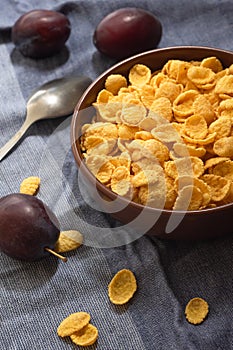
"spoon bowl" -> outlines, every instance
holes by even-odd
[[[62,78],[53,80],[42,85],[33,92],[27,103],[27,111],[26,118],[23,124],[16,134],[0,149],[0,161],[2,160],[21,138],[32,124],[39,120],[55,118],[67,116],[73,113],[75,107],[79,99],[91,82],[91,79],[85,76],[69,76]]]

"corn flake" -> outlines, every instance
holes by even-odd
[[[113,74],[109,76],[108,76],[105,82],[105,86],[106,90],[113,94],[113,95],[117,95],[117,94],[121,88],[123,88],[127,87],[127,81],[125,77],[119,74]]]
[[[209,307],[207,302],[204,299],[196,297],[196,298],[191,299],[188,303],[185,308],[185,312],[186,318],[188,321],[189,322],[196,325],[202,323],[206,317],[209,311]]]
[[[57,329],[57,332],[60,337],[63,337],[70,336],[74,333],[81,330],[82,329],[86,326],[87,326],[90,321],[91,318],[89,314],[85,312],[79,312],[71,314],[69,316],[62,321]]]
[[[184,132],[189,136],[194,139],[203,139],[207,136],[208,132],[207,125],[205,118],[199,115],[192,115],[185,120],[184,128]]]
[[[188,70],[187,75],[190,81],[194,83],[196,86],[200,86],[202,87],[209,83],[211,83],[213,82],[215,78],[215,73],[211,70],[213,69],[202,67],[204,66],[191,66]]]
[[[201,63],[201,66],[207,68],[211,69],[214,73],[217,73],[223,70],[223,68],[222,64],[219,59],[218,59],[215,57],[208,57],[204,59],[203,59]]]
[[[88,346],[93,345],[96,341],[98,337],[98,329],[93,325],[89,323],[79,331],[72,334],[71,335],[70,337],[73,343],[80,346]]]
[[[178,192],[178,195],[173,207],[173,210],[199,210],[202,204],[203,200],[203,195],[201,191],[198,187],[192,185],[188,185],[188,186],[181,187],[183,188]]]
[[[137,289],[137,284],[136,279],[132,271],[131,271],[127,269],[123,269],[123,270],[118,271],[109,284],[108,289],[108,293],[110,300],[113,304],[121,305],[127,303],[133,296]]]
[[[26,178],[21,182],[20,187],[20,193],[25,194],[32,195],[36,195],[39,189],[40,185],[40,178],[35,176],[31,176],[31,177]]]
[[[221,157],[226,157],[233,158],[233,136],[228,136],[230,137],[223,137],[219,139],[214,143],[213,148],[215,154]]]
[[[140,87],[148,83],[149,83],[151,77],[151,73],[150,69],[146,66],[141,64],[137,64],[132,67],[129,73],[129,80],[132,85],[138,86]]]
[[[74,250],[78,248],[83,242],[83,238],[82,234],[78,231],[76,230],[67,230],[69,231],[64,231],[60,232],[59,238],[57,242],[56,243],[54,250],[58,253],[62,253]]]
[[[223,200],[228,194],[230,190],[231,183],[232,182],[227,179],[217,175],[211,174],[206,174],[201,177],[201,179],[209,186],[211,195],[211,200],[214,202],[218,202]]]

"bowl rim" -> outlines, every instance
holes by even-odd
[[[76,137],[76,125],[79,113],[82,109],[81,107],[86,97],[97,83],[109,75],[113,71],[136,59],[161,52],[180,51],[187,51],[191,49],[195,51],[203,50],[203,51],[208,51],[214,54],[220,53],[221,54],[232,55],[232,64],[233,62],[233,51],[213,47],[203,46],[196,46],[189,45],[185,46],[174,46],[163,48],[159,48],[140,53],[129,57],[116,63],[101,73],[89,86],[84,92],[78,101],[72,116],[70,131],[70,135],[72,152],[79,169],[82,163],[82,169],[90,182],[95,185],[98,191],[102,193],[108,198],[112,200],[118,198],[126,204],[130,205],[141,211],[146,208],[148,211],[155,212],[162,212],[168,215],[204,215],[209,213],[227,210],[231,207],[233,210],[233,202],[212,208],[207,208],[199,210],[177,210],[151,207],[146,205],[142,205],[117,194],[100,182],[88,168],[83,160],[84,160],[81,156],[81,152],[80,147],[77,146],[78,140]]]

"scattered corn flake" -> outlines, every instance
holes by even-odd
[[[108,293],[110,300],[113,304],[121,305],[127,303],[133,296],[137,289],[137,284],[136,279],[132,271],[131,271],[127,269],[123,269],[119,271],[118,271],[112,279],[108,287]]]
[[[27,178],[26,178],[21,182],[20,187],[20,193],[25,194],[32,195],[36,195],[39,189],[40,185],[40,178],[35,176],[31,176]]]
[[[78,248],[83,242],[83,237],[81,233],[79,231],[75,230],[66,230],[68,231],[64,231],[60,232],[59,238],[57,242],[56,243],[54,250],[58,253],[62,253],[74,250]]]
[[[89,324],[91,318],[89,313],[83,312],[77,312],[71,314],[61,322],[57,329],[57,332],[60,337],[63,337],[70,336],[74,333],[79,331]]]
[[[231,182],[231,181],[227,179],[217,175],[211,174],[205,174],[200,178],[209,186],[211,195],[211,200],[214,202],[218,202],[223,200],[228,194],[230,190]]]
[[[146,66],[142,64],[136,64],[130,69],[129,76],[129,80],[132,85],[138,86],[140,87],[148,83],[149,83],[151,76],[151,70]]]
[[[198,324],[202,323],[205,319],[209,311],[209,307],[207,302],[203,299],[198,297],[191,299],[188,303],[185,308],[185,312],[186,318],[191,324]]]
[[[125,77],[119,74],[113,74],[108,76],[105,82],[105,86],[106,90],[110,92],[114,95],[118,95],[117,94],[121,88],[127,88],[127,81]]]
[[[89,323],[79,331],[74,333],[70,335],[70,337],[73,343],[80,346],[88,346],[93,345],[96,341],[98,337],[98,329],[93,325]]]

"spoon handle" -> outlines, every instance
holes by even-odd
[[[21,138],[30,126],[33,123],[26,119],[21,127],[15,135],[0,149],[0,162],[15,145]]]

